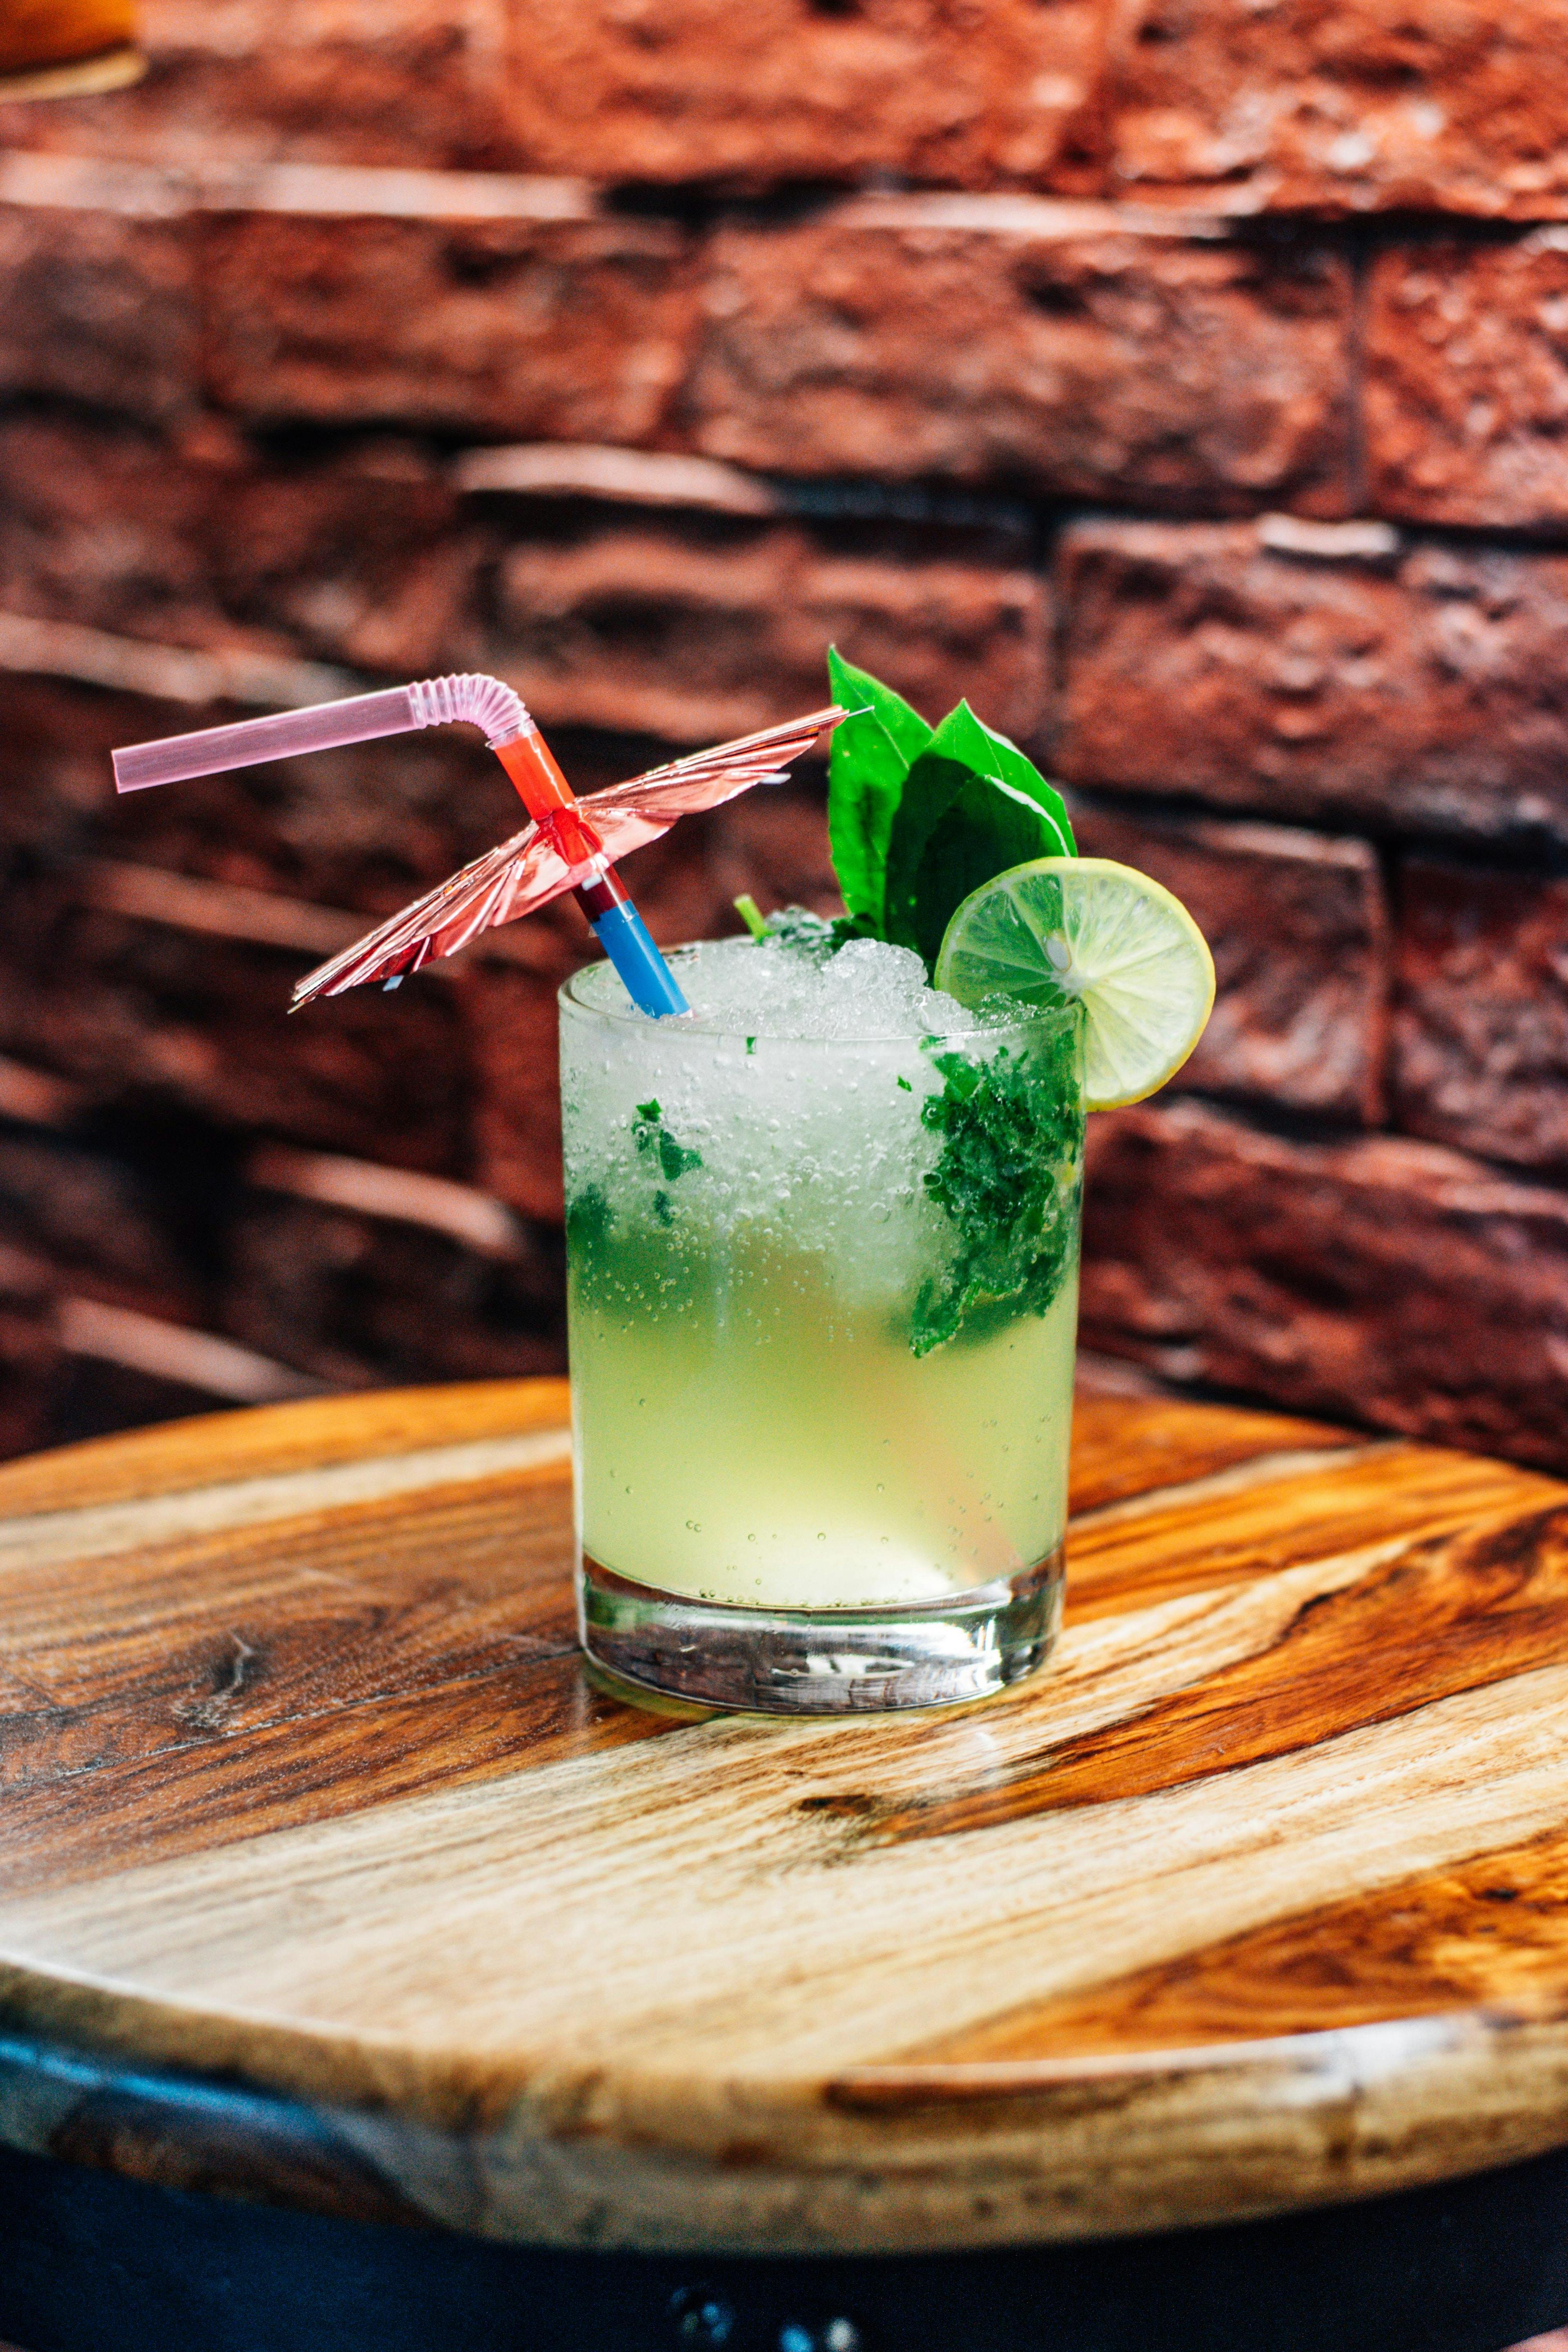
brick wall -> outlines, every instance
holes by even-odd
[[[505,782],[471,746],[428,738],[110,803],[109,745],[451,666],[513,678],[584,787],[815,701],[830,635],[934,715],[963,690],[1068,783],[1086,847],[1147,866],[1188,899],[1215,944],[1222,988],[1208,1037],[1172,1095],[1095,1123],[1084,1338],[1137,1377],[1248,1394],[1568,1467],[1568,19],[1543,0],[764,0],[746,16],[696,0],[143,0],[153,69],[115,97],[0,110],[0,1446],[223,1398],[559,1365],[562,1349],[552,992],[587,936],[559,908],[404,991],[281,1017],[299,971],[511,824]],[[818,779],[683,828],[639,860],[638,898],[665,940],[727,928],[734,892],[831,905]]]

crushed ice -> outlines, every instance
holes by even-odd
[[[891,1038],[967,1033],[994,1024],[928,985],[921,956],[910,950],[871,940],[853,940],[820,962],[773,940],[731,940],[707,943],[678,959],[675,968],[693,1012],[679,1026],[686,1032],[799,1040]],[[583,993],[604,1010],[631,1010],[621,983],[607,965],[594,968]]]

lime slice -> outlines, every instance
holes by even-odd
[[[991,879],[962,902],[947,928],[935,968],[935,986],[971,1008],[1003,996],[1026,1005],[1058,1004],[1077,994],[1086,1008],[1086,1103],[1093,1110],[1138,1102],[1163,1086],[1190,1055],[1205,1025],[1215,995],[1215,971],[1208,947],[1189,913],[1166,888],[1142,873],[1111,860],[1058,856],[1021,865]]]

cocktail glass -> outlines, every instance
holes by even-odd
[[[704,959],[747,950],[729,942],[679,951],[673,962],[697,1018],[657,1023],[634,1011],[607,965],[588,966],[561,990],[561,1044],[582,1640],[590,1656],[622,1680],[722,1708],[816,1714],[951,1703],[1000,1689],[1044,1662],[1058,1626],[1075,1334],[1083,1125],[1081,1014],[1076,1004],[931,1035],[753,1035],[702,1025]]]

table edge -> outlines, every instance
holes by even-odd
[[[1481,2008],[1258,2041],[1096,2060],[861,2068],[827,2082],[729,2085],[739,2101],[759,2087],[781,2146],[693,2130],[678,2086],[650,2079],[617,2129],[520,2086],[510,2105],[485,2117],[419,2114],[395,2100],[311,2095],[254,2067],[213,2072],[29,2027],[13,1998],[0,2016],[0,2145],[154,2183],[307,2211],[433,2229],[511,2245],[652,2252],[899,2254],[1140,2236],[1356,2202],[1498,2168],[1568,2145],[1568,2005],[1561,2014]],[[816,2146],[792,2152],[792,2120]]]

